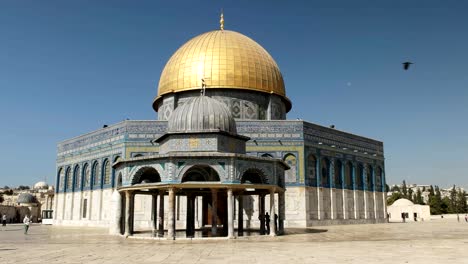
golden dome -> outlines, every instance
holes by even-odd
[[[279,68],[273,59],[265,49],[249,37],[233,31],[223,30],[215,30],[195,37],[178,49],[168,61],[160,77],[158,93],[152,106],[157,110],[157,103],[165,94],[191,90],[197,90],[201,89],[203,78],[207,89],[218,88],[226,88],[250,90],[280,95],[284,100],[288,111],[292,106],[285,93],[284,82]]]

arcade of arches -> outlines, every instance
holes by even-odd
[[[221,236],[231,238],[235,237],[235,230],[238,236],[242,236],[246,233],[256,232],[273,236],[284,233],[284,189],[267,184],[266,176],[258,169],[248,169],[244,173],[240,184],[222,184],[215,170],[205,165],[194,166],[183,175],[181,183],[169,184],[161,183],[161,177],[155,169],[150,167],[144,167],[137,172],[133,178],[132,185],[128,187],[119,188],[122,198],[120,221],[120,233],[126,236],[134,235],[134,211],[135,195],[148,195],[152,197],[151,207],[152,221],[152,235],[158,237],[176,238],[176,230],[185,230],[185,237],[196,237],[196,231],[200,231],[198,236],[208,236],[212,237]],[[251,197],[256,196],[258,201],[257,208],[259,215],[260,225],[259,230],[254,230],[249,227],[244,228],[244,197]],[[175,198],[184,198],[185,205],[185,221],[179,221],[186,226],[177,225],[176,209],[177,203]],[[269,207],[265,210],[265,198],[269,199]],[[196,228],[195,222],[200,222]],[[163,223],[167,218],[168,224]],[[165,206],[170,207],[165,210]]]

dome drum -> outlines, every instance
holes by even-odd
[[[206,95],[223,102],[231,112],[235,119],[252,120],[282,120],[286,119],[286,114],[287,106],[284,101],[283,98],[275,94],[267,94],[255,91],[220,89],[206,90]],[[201,90],[192,90],[183,92],[164,95],[155,107],[158,111],[158,120],[168,120],[175,108],[183,104],[188,100],[199,95]]]

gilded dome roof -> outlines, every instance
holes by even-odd
[[[222,131],[237,135],[235,121],[231,113],[225,104],[215,99],[205,96],[199,96],[190,99],[182,105],[178,106],[171,115],[168,121],[168,133],[186,133],[209,132],[215,132]]]
[[[164,68],[160,78],[158,93],[153,106],[157,111],[157,103],[164,94],[181,92],[181,91],[201,89],[203,79],[206,85],[206,89],[221,88],[243,89],[275,94],[280,96],[285,100],[288,110],[291,104],[285,93],[285,87],[282,75],[277,64],[267,51],[252,39],[237,32],[226,30],[215,30],[194,37],[177,50],[169,60]]]

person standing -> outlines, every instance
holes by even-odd
[[[465,214],[465,222],[468,222],[468,214]]]
[[[6,226],[7,216],[4,214],[2,217],[2,226],[6,227],[4,226]]]
[[[30,222],[30,220],[28,216],[26,215],[23,220],[24,226],[24,234],[27,234],[29,228]]]
[[[268,212],[266,212],[265,217],[266,233],[269,234],[270,234],[270,214],[269,216]]]

